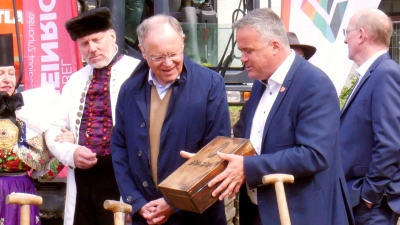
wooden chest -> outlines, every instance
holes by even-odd
[[[204,212],[207,208],[219,199],[215,197],[212,197],[211,192],[219,185],[217,184],[210,188],[207,185],[212,179],[226,168],[227,162],[219,158],[216,153],[220,152],[245,156],[251,156],[257,154],[248,139],[233,138],[218,136],[210,142],[163,181],[158,186],[169,204],[174,207],[193,212],[200,213]]]

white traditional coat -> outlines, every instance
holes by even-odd
[[[57,108],[57,119],[50,128],[46,131],[46,142],[51,152],[58,158],[60,162],[69,167],[67,179],[67,190],[64,217],[64,225],[73,225],[76,200],[76,187],[74,171],[75,165],[73,155],[75,150],[78,146],[79,136],[78,134],[80,125],[75,122],[81,118],[76,114],[79,112],[83,112],[83,110],[79,110],[79,106],[85,104],[80,102],[81,98],[85,99],[87,88],[84,90],[89,80],[89,76],[93,74],[93,67],[89,65],[71,75],[69,80],[64,87],[61,95],[59,105]],[[113,123],[115,123],[114,115],[117,99],[121,84],[131,75],[139,62],[139,60],[124,55],[111,69],[110,90],[110,97]],[[61,127],[65,127],[73,132],[75,137],[75,144],[69,143],[54,142],[56,135],[61,133]]]

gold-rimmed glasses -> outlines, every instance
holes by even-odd
[[[149,55],[150,59],[154,62],[163,62],[167,58],[171,60],[173,60],[179,57],[183,52],[183,50],[179,51],[177,51],[169,54],[167,55],[159,55],[153,56]],[[146,52],[144,48],[142,47],[144,52]]]
[[[350,30],[346,28],[343,28],[343,34],[346,38],[351,31],[355,31],[359,29],[350,29]]]

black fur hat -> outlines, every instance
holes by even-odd
[[[106,7],[97,8],[92,10],[86,11],[75,17],[71,19],[66,22],[65,26],[72,40],[75,41],[79,38],[95,33],[105,31],[111,28],[113,24],[112,23],[110,10]]]

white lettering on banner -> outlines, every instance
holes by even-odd
[[[58,49],[58,30],[57,25],[54,21],[58,18],[55,12],[51,12],[54,8],[57,0],[53,0],[48,4],[44,4],[43,0],[39,0],[39,4],[40,8],[45,13],[39,14],[40,20],[40,28],[42,32],[40,38],[40,43],[41,48],[45,54],[41,55],[41,85],[49,84],[53,84],[59,92],[60,84],[60,68],[59,64],[60,62],[59,55],[54,51]]]
[[[28,55],[28,74],[31,86],[31,88],[34,88],[33,82],[34,72],[35,71],[34,68],[34,55]]]
[[[31,13],[29,13],[28,30],[28,52],[36,52],[36,48],[34,44],[35,40],[35,31],[34,27],[35,23],[35,15]]]
[[[73,72],[73,68],[71,63],[65,63],[62,59],[61,61],[61,65],[62,67],[61,69],[62,73],[61,71],[62,77],[62,84],[68,83],[66,82],[69,80],[70,76]]]
[[[41,62],[58,62],[59,60],[59,56],[51,49],[58,49],[58,43],[56,42],[49,42],[47,43],[42,43],[41,46],[42,50],[48,55],[45,55],[41,56]],[[57,71],[59,69],[58,65],[57,67]],[[42,69],[43,67],[45,65],[42,65]],[[42,38],[41,40],[43,40]]]
[[[14,22],[15,18],[10,16],[13,14],[11,10],[1,10],[0,8],[0,23],[7,24],[14,24]],[[18,18],[18,22],[22,24],[23,23],[22,16],[22,11],[20,10],[17,11]]]
[[[29,82],[31,87],[29,88],[34,88],[34,68],[35,63],[34,59],[34,55],[36,51],[35,41],[35,16],[33,13],[29,12],[28,17],[28,32],[27,45],[24,46],[27,46],[28,56],[28,72]]]
[[[40,27],[43,32],[44,30],[44,34],[41,34],[41,40],[57,40],[58,37],[57,26],[55,22],[49,22],[45,24],[41,23],[40,22]],[[57,13],[49,13],[47,14],[41,14],[40,17],[40,21],[44,21],[55,20],[57,19],[56,14]]]
[[[39,5],[41,10],[45,12],[49,12],[53,10],[56,3],[56,0],[52,0],[50,3],[50,4],[47,5],[43,3],[43,0],[39,0]]]
[[[57,92],[61,92],[62,88],[69,79],[73,72],[82,65],[79,59],[80,56],[77,50],[76,45],[69,37],[68,33],[64,27],[66,21],[77,14],[76,1],[60,0],[22,0],[24,25],[23,29],[24,47],[24,62],[25,88],[28,89],[39,87],[48,84],[55,86]],[[3,15],[0,15],[1,20]]]

